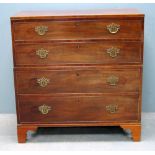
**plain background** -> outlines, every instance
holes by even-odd
[[[145,14],[145,30],[144,59],[143,82],[143,104],[142,108],[144,112],[155,112],[155,56],[155,4],[61,4],[21,4],[0,4],[0,113],[15,113],[15,100],[14,87],[13,70],[12,47],[11,38],[11,34],[10,17],[16,14],[17,12],[25,10],[63,10],[88,9],[121,8],[138,8],[141,12]]]

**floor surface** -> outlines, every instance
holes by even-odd
[[[122,129],[118,127],[106,127],[72,128],[40,128],[36,133],[32,133],[28,132],[28,138],[27,143],[21,144],[17,144],[16,125],[16,115],[12,114],[0,114],[0,150],[5,150],[9,151],[13,150],[20,151],[24,150],[39,151],[41,150],[46,151],[54,150],[52,151],[77,151],[77,150],[81,151],[90,150],[88,151],[117,150],[155,150],[155,113],[142,113],[142,138],[141,142],[133,142],[130,138],[130,134],[124,133]]]

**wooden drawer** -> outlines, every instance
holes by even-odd
[[[111,42],[106,41],[102,42],[87,42],[81,43],[83,42],[77,43],[53,43],[31,44],[16,44],[15,47],[15,64],[18,65],[46,65],[67,64],[118,64],[122,64],[141,63],[142,59],[142,43],[138,42]]]
[[[130,39],[141,40],[143,37],[143,31],[142,20],[121,20],[117,19],[119,20],[86,20],[64,21],[53,21],[24,22],[15,22],[13,26],[14,38],[15,41],[37,41],[56,40],[69,40],[90,39]]]
[[[80,68],[66,68],[58,70],[42,70],[36,69],[24,71],[25,70],[16,71],[15,73],[16,79],[17,93],[24,94],[32,94],[53,93],[106,93],[110,92],[110,93],[127,91],[128,92],[138,92],[140,89],[140,81],[141,77],[140,73],[140,69],[130,69],[128,68],[124,69],[118,68],[120,69],[115,69],[97,68],[82,67]]]
[[[124,95],[126,96],[120,95],[115,95],[85,96],[62,96],[64,97],[58,96],[57,97],[53,96],[45,95],[39,96],[29,95],[31,96],[23,95],[19,95],[18,102],[19,113],[20,123],[49,123],[74,122],[78,121],[82,122],[93,121],[113,122],[118,121],[116,122],[129,121],[138,121],[138,95]]]

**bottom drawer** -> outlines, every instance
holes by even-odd
[[[114,122],[137,121],[139,117],[138,116],[138,95],[95,95],[97,96],[91,95],[81,95],[77,96],[73,95],[61,96],[55,96],[45,95],[41,96],[35,95],[19,95],[18,98],[18,112],[19,123],[61,123],[68,122],[88,122],[92,121],[101,122]]]

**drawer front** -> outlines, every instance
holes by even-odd
[[[91,96],[67,96],[59,97],[51,96],[45,95],[47,96],[32,96],[34,95],[28,96],[24,96],[20,95],[18,99],[19,117],[20,124],[21,123],[51,123],[76,122],[80,121],[81,122],[94,121],[113,122],[118,121],[116,122],[133,121],[138,121],[138,95],[133,95],[128,96],[128,95],[122,96],[117,95]]]
[[[124,92],[124,91],[131,92],[138,92],[140,89],[140,69],[96,69],[85,68],[81,69],[77,69],[73,68],[75,69],[53,70],[47,70],[41,71],[37,70],[21,71],[17,71],[15,72],[16,76],[16,79],[17,93],[24,94],[29,94],[56,93],[91,93]]]
[[[15,41],[35,41],[56,40],[70,40],[85,39],[134,39],[138,40],[142,39],[143,35],[142,34],[143,30],[142,21],[140,20],[95,20],[86,20],[82,21],[75,20],[77,21],[55,21],[51,22],[47,21],[41,22],[15,22],[13,26],[14,36]]]
[[[15,47],[15,64],[18,65],[46,65],[65,64],[111,64],[116,63],[114,64],[133,63],[140,63],[142,60],[142,44],[139,42],[109,42],[106,41],[102,42],[97,42],[75,43],[54,43],[32,44],[16,44]]]

